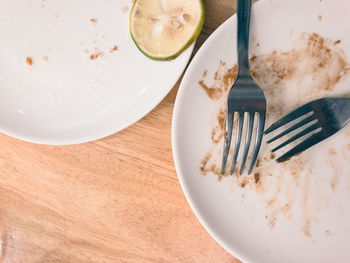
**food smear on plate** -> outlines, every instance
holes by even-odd
[[[98,21],[96,18],[91,18],[90,21],[93,26],[97,26],[96,25]]]
[[[336,138],[332,138],[322,143],[322,148],[316,146],[282,164],[277,164],[275,160],[276,156],[270,152],[269,146],[263,143],[260,154],[253,172],[253,176],[238,176],[237,169],[231,178],[228,174],[221,175],[221,161],[226,118],[225,114],[227,93],[233,84],[237,76],[237,65],[229,66],[221,60],[218,69],[209,80],[208,73],[203,74],[203,79],[197,83],[211,101],[217,105],[217,110],[211,133],[207,136],[211,143],[211,149],[204,155],[200,165],[200,170],[203,175],[216,175],[219,181],[226,177],[228,181],[232,179],[232,188],[243,188],[247,191],[254,191],[264,199],[267,213],[265,217],[268,225],[273,229],[277,223],[278,216],[283,215],[290,219],[298,209],[302,214],[301,230],[307,238],[312,236],[312,220],[317,220],[316,216],[321,210],[329,205],[329,200],[320,198],[313,193],[317,190],[312,183],[317,177],[315,163],[311,161],[316,151],[325,151],[322,161],[330,175],[329,179],[329,186],[332,191],[336,191],[342,180],[348,178],[349,171],[345,171],[339,168],[339,163],[350,162],[350,126],[346,127],[340,136],[344,136],[346,141],[339,144]],[[347,85],[342,85],[343,81],[349,79],[350,67],[344,52],[341,48],[341,41],[324,38],[315,33],[303,33],[295,44],[293,49],[286,51],[279,51],[275,50],[267,54],[252,55],[250,62],[252,75],[265,92],[268,102],[266,126],[268,126],[292,110],[314,99],[330,96],[350,96]],[[294,146],[301,141],[296,141],[289,146]],[[287,147],[282,153],[291,148]],[[231,146],[231,159],[233,150]],[[236,121],[233,128],[237,127]]]
[[[26,57],[26,61],[27,65],[32,66],[33,64],[33,59],[30,57]]]
[[[94,53],[90,55],[90,60],[92,60],[92,61],[97,59],[103,56],[105,54],[97,48],[95,48],[94,51]]]
[[[114,46],[110,49],[109,53],[113,53],[117,51],[118,50],[118,46],[114,45],[116,46]]]

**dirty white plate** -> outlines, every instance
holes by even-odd
[[[175,84],[189,60],[193,47],[191,47],[175,60],[170,62],[155,62],[142,55],[133,43],[129,34],[129,12],[131,8],[131,1],[127,0],[112,1],[108,0],[51,0],[47,1],[37,0],[1,0],[0,8],[0,131],[14,137],[33,142],[47,144],[70,144],[91,141],[117,132],[137,121],[150,111],[162,100]],[[91,55],[104,54],[94,60],[89,59]],[[33,62],[31,67],[25,62],[28,56]],[[112,49],[117,45],[117,51]]]
[[[179,179],[187,199],[200,222],[218,243],[235,256],[246,263],[328,263],[332,262],[348,263],[350,258],[349,246],[350,242],[350,126],[326,141],[312,148],[283,165],[278,165],[268,158],[264,166],[256,169],[263,180],[256,185],[253,178],[224,177],[219,183],[217,176],[209,172],[204,177],[200,171],[201,162],[208,152],[217,149],[216,155],[209,160],[216,167],[220,167],[222,142],[214,146],[211,140],[212,127],[216,125],[216,115],[221,102],[211,100],[197,82],[203,79],[207,86],[211,87],[215,73],[221,61],[226,62],[226,67],[232,67],[236,61],[236,17],[234,16],[222,25],[207,41],[198,52],[188,68],[179,91],[174,110],[172,137],[174,159]],[[304,36],[304,46],[312,33],[336,42],[325,41],[334,48],[341,49],[327,58],[328,71],[315,70],[316,79],[311,75],[295,80],[282,81],[284,91],[276,90],[273,101],[269,94],[274,91],[266,92],[268,104],[273,103],[282,104],[282,111],[289,111],[306,101],[325,95],[349,95],[350,83],[350,76],[343,76],[343,69],[333,88],[319,91],[315,85],[320,82],[324,86],[327,74],[333,74],[343,62],[336,57],[346,57],[350,62],[350,2],[346,0],[262,0],[253,5],[250,54],[258,57],[264,54],[273,54],[273,49],[282,58],[287,56],[283,51],[293,54],[292,48],[296,48],[296,43]],[[303,55],[295,58],[306,71],[313,70],[303,59]],[[270,155],[268,147],[264,144],[261,151],[261,157]],[[319,54],[315,53],[311,58],[317,60]],[[268,72],[264,79],[269,82]]]

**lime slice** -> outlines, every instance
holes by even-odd
[[[205,13],[202,0],[136,0],[132,9],[130,16],[130,30],[132,38],[139,49],[148,57],[155,60],[169,60],[173,59],[183,52],[188,47],[193,43],[198,36],[203,26]]]

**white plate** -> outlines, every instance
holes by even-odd
[[[1,0],[0,5],[0,131],[14,137],[33,142],[47,144],[68,144],[86,142],[112,134],[125,128],[141,118],[150,111],[162,100],[175,84],[189,60],[193,46],[172,62],[154,62],[140,53],[132,41],[129,32],[129,13],[132,1],[126,0],[113,1],[109,0],[51,0],[47,1],[35,0]],[[104,55],[93,61],[89,57],[96,52],[102,51]],[[26,57],[31,57],[34,61],[31,67],[26,64]],[[119,48],[116,52],[109,53],[115,45]],[[96,18],[96,23],[89,21]]]
[[[200,171],[201,162],[206,154],[215,151],[210,163],[220,168],[222,148],[222,140],[218,145],[213,145],[210,138],[217,112],[223,102],[210,100],[198,83],[204,71],[209,71],[203,81],[209,86],[213,85],[213,77],[222,60],[227,63],[226,67],[232,67],[236,60],[236,17],[234,16],[221,26],[207,41],[194,58],[183,79],[175,105],[173,121],[173,152],[178,176],[187,199],[199,220],[211,235],[228,251],[246,263],[308,263],[312,262],[323,263],[335,262],[340,263],[348,263],[350,256],[350,203],[350,125],[334,136],[282,165],[275,164],[273,160],[267,160],[263,166],[256,169],[263,180],[256,186],[253,178],[241,177],[225,177],[219,182],[216,175],[209,173],[204,177]],[[281,51],[286,51],[292,54],[292,48],[306,50],[307,41],[300,38],[308,39],[314,32],[325,38],[342,41],[337,45],[326,41],[327,45],[332,45],[332,65],[327,64],[328,70],[316,69],[314,74],[322,79],[312,79],[312,75],[282,81],[283,93],[278,90],[266,92],[268,104],[277,103],[283,112],[287,112],[304,102],[324,95],[349,95],[350,80],[349,71],[330,91],[318,89],[317,84],[324,83],[326,76],[335,72],[342,61],[334,58],[346,56],[350,62],[350,2],[346,0],[321,1],[317,0],[261,0],[253,6],[250,54],[259,56],[276,51],[277,58],[285,56]],[[298,72],[313,70],[303,56],[299,56]],[[260,157],[269,156],[269,149],[264,142]],[[267,74],[264,79],[268,82],[275,80]],[[277,116],[266,119],[269,125]],[[319,56],[315,53],[310,61],[314,61]],[[249,183],[243,188],[240,184],[244,181]],[[344,50],[344,55],[339,49]]]

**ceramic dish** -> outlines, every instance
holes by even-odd
[[[172,138],[174,159],[180,182],[187,199],[199,220],[211,235],[227,250],[245,263],[310,263],[349,262],[350,229],[348,225],[350,218],[350,125],[337,135],[281,165],[276,164],[268,146],[264,143],[253,176],[219,176],[223,143],[225,93],[233,82],[236,74],[236,17],[234,16],[222,25],[204,44],[191,63],[181,84],[174,110]],[[336,95],[349,97],[350,77],[350,25],[347,20],[350,13],[350,2],[345,0],[324,1],[306,0],[262,0],[253,5],[250,52],[253,75],[265,92],[268,105],[267,125],[303,103],[319,97]]]
[[[66,0],[35,1],[21,0],[1,0],[0,5],[0,131],[11,136],[27,141],[46,144],[70,144],[90,141],[112,134],[125,128],[141,118],[150,111],[162,100],[175,84],[189,60],[193,47],[191,47],[175,60],[170,62],[154,62],[140,53],[132,41],[129,32],[129,13],[132,1],[122,0],[118,1]]]

